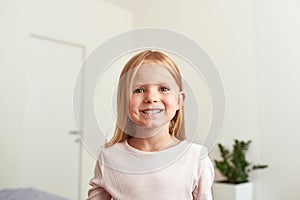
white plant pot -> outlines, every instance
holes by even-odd
[[[215,182],[212,187],[213,199],[216,200],[253,200],[253,184],[250,182],[237,184],[233,184],[225,183]]]

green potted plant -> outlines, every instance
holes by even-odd
[[[235,140],[232,152],[221,144],[218,144],[218,147],[221,154],[222,160],[213,160],[216,167],[220,172],[226,179],[223,181],[216,182],[213,187],[214,200],[224,199],[233,200],[237,200],[241,199],[246,200],[252,200],[252,184],[249,180],[249,173],[254,170],[263,169],[267,167],[267,165],[259,165],[261,164],[252,165],[246,158],[246,153],[252,140],[247,141],[243,141]]]

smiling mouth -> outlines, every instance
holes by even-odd
[[[142,110],[141,112],[145,114],[150,115],[161,113],[163,110],[164,109],[151,109],[147,110]]]

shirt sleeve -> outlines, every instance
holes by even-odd
[[[193,192],[193,199],[196,200],[211,200],[213,199],[212,196],[211,188],[214,181],[214,168],[212,163],[209,157],[207,155],[206,157],[200,160],[199,159],[200,167],[200,171],[198,181],[198,183]]]
[[[101,166],[99,160],[98,160],[96,164],[94,172],[94,176],[90,181],[90,183],[89,183],[91,187],[88,192],[88,196],[87,200],[111,200],[111,196],[102,186],[102,173]]]

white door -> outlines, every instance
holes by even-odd
[[[76,134],[74,134],[75,126],[73,118],[72,103],[73,93],[75,81],[84,55],[84,48],[78,45],[74,45],[64,42],[33,36],[30,38],[28,79],[25,116],[24,141],[22,155],[23,162],[22,169],[22,187],[31,187],[74,200],[79,198],[80,186],[80,166],[81,148]]]

